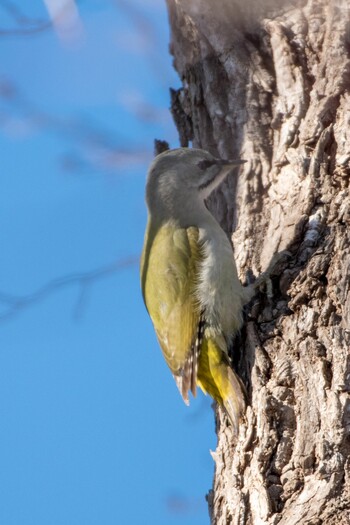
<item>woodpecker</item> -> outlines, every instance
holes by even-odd
[[[144,301],[152,321],[162,351],[185,403],[189,405],[189,391],[195,396],[197,386],[224,407],[236,432],[240,418],[245,408],[245,392],[241,381],[232,368],[228,351],[235,335],[240,330],[243,320],[243,307],[254,294],[252,287],[243,287],[239,280],[230,242],[224,231],[205,205],[205,201],[232,169],[242,164],[244,160],[222,160],[201,149],[180,148],[163,152],[154,159],[149,169],[146,187],[146,199],[148,210],[148,219],[141,262],[141,284]]]

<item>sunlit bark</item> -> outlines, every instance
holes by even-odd
[[[172,34],[171,49],[183,87],[172,94],[172,108],[182,145],[193,144],[226,158],[240,156],[248,161],[238,180],[229,180],[208,205],[232,237],[236,260],[243,281],[249,268],[257,275],[266,268],[274,253],[288,249],[292,256],[273,279],[273,298],[262,296],[251,308],[240,340],[241,356],[238,368],[248,388],[250,404],[236,443],[221,411],[217,415],[218,445],[215,454],[216,467],[213,488],[208,497],[212,524],[346,525],[350,523],[349,443],[350,423],[349,391],[350,387],[350,198],[349,194],[350,128],[350,4],[344,0],[307,0],[303,2],[214,0],[167,0]]]

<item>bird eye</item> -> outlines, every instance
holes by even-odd
[[[201,170],[205,170],[209,168],[218,162],[216,160],[212,160],[207,159],[199,161],[197,165]]]

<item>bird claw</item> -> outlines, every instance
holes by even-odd
[[[265,287],[267,296],[270,300],[273,296],[273,290],[271,276],[279,274],[282,268],[291,257],[292,255],[289,251],[285,250],[275,254],[272,258],[270,263],[266,271],[261,274],[252,284],[247,287],[252,294],[249,293],[248,296],[253,295],[263,287]]]

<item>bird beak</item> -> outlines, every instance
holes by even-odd
[[[222,160],[220,158],[217,162],[218,165],[227,166],[232,166],[232,167],[240,165],[246,163],[247,161],[242,159],[238,159]]]
[[[205,169],[209,168],[214,165],[225,167],[225,166],[232,167],[240,165],[248,161],[240,159],[231,160],[227,160],[217,159],[212,160],[204,159],[205,160],[201,160],[198,164],[199,169]]]
[[[225,160],[216,159],[214,162],[205,160],[201,161],[203,168],[203,164],[210,163],[211,166],[215,165],[220,167],[219,172],[208,182],[200,187],[202,197],[205,199],[210,195],[215,188],[221,184],[221,183],[231,171],[235,167],[244,163],[248,161],[240,159]]]

